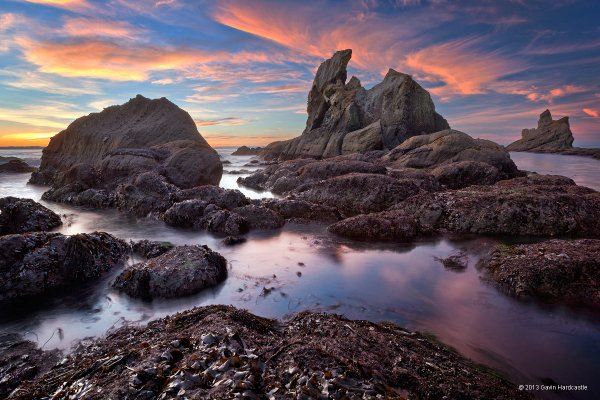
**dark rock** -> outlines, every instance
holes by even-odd
[[[210,204],[205,210],[204,216],[194,225],[194,229],[203,229],[215,233],[219,233],[229,235],[237,235],[245,233],[250,229],[250,224],[246,219],[237,213],[227,210],[220,209],[219,207]]]
[[[333,233],[358,239],[403,241],[418,235],[427,235],[447,232],[465,234],[506,235],[517,236],[546,236],[567,235],[600,237],[600,226],[595,222],[600,220],[600,193],[587,188],[571,184],[570,179],[565,181],[553,176],[546,178],[538,176],[506,180],[490,186],[472,186],[464,189],[433,193],[424,193],[412,197],[384,212],[357,216],[334,224],[329,228]]]
[[[441,258],[435,257],[435,259],[441,263],[445,268],[454,271],[461,271],[465,270],[468,266],[468,258],[467,254],[463,252],[459,252],[459,253],[451,255],[445,258]]]
[[[250,173],[254,172],[246,169],[242,169],[240,170],[236,170],[224,171],[225,174],[236,175],[252,174]]]
[[[156,241],[143,240],[132,243],[132,250],[136,253],[146,258],[153,258],[161,255],[174,248],[175,247],[172,243],[164,241]]]
[[[261,147],[254,147],[242,146],[232,153],[232,155],[237,156],[254,156],[259,154],[262,149]]]
[[[258,203],[261,205],[272,210],[285,219],[316,221],[331,223],[339,220],[342,218],[336,208],[329,206],[316,204],[301,200],[287,199],[263,199]]]
[[[244,243],[248,240],[244,237],[236,236],[228,236],[222,240],[222,243],[227,246],[232,246]]]
[[[137,216],[142,217],[152,214],[158,214],[164,212],[173,205],[173,198],[178,191],[176,186],[167,182],[164,177],[153,172],[146,172],[139,175],[130,183],[119,185],[115,191],[115,204],[121,210],[126,211]]]
[[[537,128],[529,129],[523,129],[522,134],[522,139],[516,141],[507,146],[507,150],[512,151],[549,151],[567,149],[571,149],[574,140],[573,135],[570,129],[569,121],[568,117],[564,117],[558,120],[553,120],[549,110],[545,110],[540,116]]]
[[[25,173],[32,172],[36,170],[36,168],[31,166],[24,161],[19,159],[11,160],[5,163],[0,163],[0,173]]]
[[[113,267],[122,264],[129,247],[125,242],[106,233],[98,232],[68,236],[57,233],[45,233],[40,232],[28,234],[0,236],[0,247],[3,253],[0,260],[0,303],[9,303],[38,297],[44,294],[55,292],[59,289],[99,278],[104,273]]]
[[[63,224],[62,223],[60,216],[42,205],[30,199],[24,199],[12,197],[0,198],[0,235],[40,231],[49,231]]]
[[[162,216],[163,221],[168,225],[186,228],[191,228],[197,225],[204,215],[204,211],[208,205],[206,201],[195,199],[186,200],[173,204]]]
[[[77,398],[100,394],[104,398],[167,398],[184,397],[198,399],[236,398],[240,392],[244,398],[319,398],[325,389],[329,397],[343,399],[360,398],[413,399],[477,399],[516,400],[529,399],[533,396],[501,378],[498,374],[472,362],[445,346],[418,333],[408,331],[394,324],[347,320],[341,316],[306,312],[297,315],[284,323],[266,319],[232,307],[219,305],[197,308],[151,322],[146,327],[125,326],[79,349],[67,358],[62,367],[20,385],[16,400],[41,398],[61,390]],[[81,378],[64,380],[63,376]]]
[[[269,145],[259,154],[266,159],[319,158],[331,157],[352,152],[361,152],[393,148],[411,136],[435,132],[449,128],[447,121],[437,114],[429,93],[425,90],[408,75],[390,69],[382,82],[368,90],[362,87],[358,78],[352,77],[346,84],[347,74],[346,68],[352,54],[351,49],[337,52],[319,66],[308,96],[308,117],[305,129],[301,136],[287,141],[276,142]]]
[[[114,288],[131,296],[144,299],[181,297],[199,292],[203,289],[215,286],[227,276],[227,261],[218,253],[213,251],[206,246],[178,246],[159,256],[142,263],[128,267],[118,276],[113,284]]]
[[[343,214],[347,216],[372,212],[382,211],[420,192],[416,184],[409,180],[399,180],[386,175],[374,174],[363,174],[353,173],[317,182],[309,185],[308,189],[295,195],[297,199],[336,208]]]
[[[574,304],[596,308],[600,308],[600,240],[583,239],[579,240],[550,240],[532,244],[508,245],[499,245],[492,250],[489,255],[481,259],[478,266],[485,269],[488,279],[507,292],[518,297],[526,297],[552,301],[559,300]]]
[[[225,189],[217,186],[205,185],[190,189],[178,191],[174,196],[174,200],[177,202],[192,199],[197,199],[202,200],[210,204],[214,204],[221,208],[228,209],[230,210],[239,207],[250,204],[250,200],[242,193],[238,190],[232,189]]]
[[[483,162],[469,161],[460,161],[441,165],[431,170],[431,173],[437,182],[444,187],[452,189],[457,189],[473,185],[491,185],[499,181],[504,178],[497,168],[489,164]]]
[[[19,335],[11,334],[0,334],[0,398],[6,399],[12,398],[11,393],[21,385],[25,385],[32,381],[39,376],[44,374],[57,364],[60,358],[60,353],[58,350],[46,351],[39,349],[36,343],[22,339]],[[18,390],[14,393],[18,396]]]
[[[285,221],[280,215],[267,207],[252,204],[232,210],[247,221],[249,229],[276,229],[281,227],[284,225]]]
[[[139,95],[123,105],[108,107],[104,111],[79,118],[63,131],[52,138],[49,144],[44,150],[39,171],[33,174],[30,183],[52,185],[52,191],[46,196],[53,200],[81,204],[91,199],[94,207],[98,203],[93,196],[79,196],[86,190],[106,191],[110,198],[118,186],[134,185],[139,176],[145,173],[159,176],[165,183],[181,189],[207,184],[218,184],[222,174],[222,165],[217,154],[200,135],[192,118],[185,112],[165,98],[151,100]],[[109,201],[106,206],[115,206]],[[145,210],[135,214],[144,214]]]

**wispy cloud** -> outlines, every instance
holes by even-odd
[[[223,118],[207,119],[203,119],[195,120],[196,125],[200,127],[213,126],[217,125],[222,126],[236,126],[245,125],[254,121],[250,119],[246,119],[238,117],[225,117]]]
[[[593,109],[588,108],[584,108],[582,111],[589,116],[595,118],[599,118],[600,115],[598,111]]]
[[[64,24],[61,33],[71,37],[104,37],[124,39],[125,38],[134,38],[148,32],[146,30],[132,25],[128,21],[123,21],[94,18],[76,17],[68,17],[64,19]]]

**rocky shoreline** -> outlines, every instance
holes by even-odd
[[[91,399],[120,398],[160,399],[183,398],[309,399],[320,398],[375,399],[379,398],[396,399],[414,398],[427,399],[456,398],[483,399],[528,399],[532,396],[504,380],[494,371],[465,359],[452,350],[418,333],[408,331],[391,323],[379,323],[348,320],[338,315],[304,312],[285,322],[261,318],[242,310],[226,306],[210,306],[197,308],[151,322],[146,326],[121,328],[100,339],[80,344],[77,350],[52,367],[35,368],[18,384],[14,378],[16,365],[23,369],[31,357],[23,357],[33,353],[42,358],[46,354],[21,341],[0,350],[4,366],[0,368],[0,381],[12,383],[0,388],[13,399],[49,398],[62,399],[70,398]],[[47,358],[57,357],[52,352]]]

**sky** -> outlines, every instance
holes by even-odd
[[[260,145],[300,135],[306,122],[306,100],[317,66],[339,49],[354,49],[348,76],[356,75],[367,89],[380,81],[389,68],[410,74],[431,93],[437,109],[453,127],[474,136],[507,144],[519,138],[521,129],[535,127],[540,113],[549,108],[555,118],[569,115],[576,146],[600,148],[600,2],[596,0],[512,0],[484,1],[418,0],[279,1],[261,0],[0,0],[0,146],[43,145],[76,118],[142,94],[151,98],[166,97],[191,114],[201,133],[212,145]]]

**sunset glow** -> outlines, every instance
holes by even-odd
[[[202,134],[212,145],[261,145],[299,135],[305,124],[306,97],[318,64],[338,49],[353,48],[350,70],[367,88],[380,81],[390,67],[413,75],[432,95],[437,108],[454,128],[506,144],[518,138],[522,129],[536,126],[538,114],[548,107],[555,118],[569,115],[577,146],[600,146],[600,45],[597,19],[599,5],[593,1],[559,1],[552,4],[536,0],[498,2],[425,0],[417,1],[312,1],[306,2],[263,0],[230,1],[154,0],[9,0],[0,3],[0,146],[43,144],[75,119],[113,104],[121,104],[139,93],[151,98],[165,96],[190,113]]]

